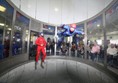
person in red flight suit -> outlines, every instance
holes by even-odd
[[[35,59],[35,69],[37,69],[37,65],[40,54],[41,51],[43,55],[42,54],[41,67],[44,68],[43,63],[46,57],[46,42],[43,36],[44,36],[43,33],[40,33],[38,38],[36,39],[35,43],[37,46],[37,51]]]

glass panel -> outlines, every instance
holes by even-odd
[[[47,40],[47,43],[46,50],[48,57],[50,55],[54,55],[55,41],[54,40],[55,30],[55,26],[47,25],[43,25],[43,31],[45,40]]]
[[[83,59],[84,55],[83,57],[84,53],[83,46],[84,46],[83,42],[83,38],[84,38],[82,34],[80,34],[84,32],[84,24],[79,24],[81,25],[77,25],[75,30],[75,28],[73,28],[73,31],[70,30],[71,26],[69,25],[64,25],[57,27],[57,35],[58,33],[57,42],[57,50],[56,55],[69,56],[76,57],[74,56],[82,57]],[[79,50],[78,52],[79,48],[81,48],[81,53],[79,56]]]
[[[36,47],[35,42],[38,36],[38,32],[34,31],[30,31],[30,39],[29,50],[29,54],[30,58],[33,57],[37,56],[36,55]]]
[[[107,58],[108,66],[114,67],[117,68],[118,66],[118,1],[106,11],[106,31],[107,39],[108,43],[107,41],[108,46],[107,51]]]
[[[39,31],[41,31],[41,23],[35,20],[31,20],[31,24],[30,31],[31,29],[30,34],[29,48],[29,57],[31,60],[33,56],[33,59],[36,55],[36,47],[35,42],[39,34]]]
[[[80,58],[84,58],[84,40],[83,42],[84,36],[82,35],[75,34],[73,37],[73,41],[71,49],[72,49],[73,45],[73,43],[75,43],[77,50],[77,56],[76,54],[74,55]],[[84,32],[84,24],[79,24],[81,25],[77,25],[76,30]],[[73,55],[72,53],[71,55]]]
[[[3,50],[4,50],[2,42],[3,40],[3,29],[0,29],[0,59],[3,59],[4,58],[3,54]]]
[[[3,37],[3,31],[4,30],[0,29],[0,45],[2,45]]]
[[[5,18],[0,15],[0,43],[2,46],[3,42],[3,34],[5,23]]]
[[[7,3],[6,0],[0,0],[0,7],[1,5],[2,9],[0,9],[0,56],[1,60],[3,58],[5,58],[9,56],[10,46],[11,32],[12,26],[11,28],[12,24],[13,12],[14,10],[12,6],[9,6],[11,5]]]
[[[18,12],[16,12],[16,17],[14,29],[13,38],[12,52],[12,55],[17,55],[22,53],[26,53],[27,51],[27,44],[28,38],[26,37],[28,37],[29,23],[29,19],[24,16]]]
[[[88,43],[87,41],[88,46],[87,51],[88,59],[96,62],[103,62],[104,61],[104,57],[103,53],[104,55],[103,51],[104,53],[103,46],[103,25],[102,16],[100,16],[92,20],[87,23],[87,29]]]

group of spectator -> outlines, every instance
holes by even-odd
[[[107,61],[109,66],[116,66],[117,65],[118,67],[118,45],[113,44],[109,44],[111,45],[108,45],[107,52]]]
[[[49,54],[54,55],[54,51],[55,43],[54,39],[51,40],[50,38],[47,38],[47,42],[46,49],[47,55],[51,55]]]
[[[114,44],[109,44],[107,47],[106,51],[106,55],[104,54],[105,50],[104,52],[104,47],[102,45],[98,45],[97,42],[92,42],[94,43],[88,44],[90,45],[86,47],[87,51],[87,59],[91,60],[95,62],[99,62],[103,63],[104,61],[104,56],[107,56],[107,64],[110,66],[117,66],[118,68],[118,45]],[[67,55],[69,55],[70,52],[72,54],[69,56],[76,56],[82,58],[83,58],[85,54],[84,45],[84,44],[79,43],[77,47],[76,45],[73,41],[72,44],[64,42],[63,42],[61,46],[61,53]],[[69,53],[69,49],[70,47],[70,51]]]
[[[79,43],[77,47],[76,45],[73,41],[72,43],[69,42],[65,43],[67,42],[63,42],[61,45],[61,46],[60,50],[62,55],[69,55],[69,48],[71,52],[71,56],[75,56],[75,52],[77,51],[77,57],[79,57],[83,58],[85,53],[84,50],[84,44]],[[103,62],[104,60],[104,51],[103,46],[98,45],[97,42],[95,42],[93,43],[88,46],[87,46],[86,50],[87,48],[87,59],[91,60],[97,62],[95,61]],[[118,45],[113,44],[109,44],[111,45],[108,45],[107,52],[107,59],[108,65],[112,65],[114,60],[117,61],[118,57]],[[51,49],[51,54],[54,54],[54,47],[55,43],[53,39],[52,42],[50,38],[47,39],[47,44],[46,49],[48,53]]]
[[[85,52],[84,47],[85,47],[83,43],[79,43],[77,46],[73,41],[72,43],[68,42],[63,42],[61,45],[59,50],[61,51],[58,51],[62,53],[59,55],[64,55],[68,56],[69,55],[73,57],[76,56],[82,58],[84,58]],[[101,46],[96,43],[98,42],[94,42],[92,43],[86,46],[88,47],[86,47],[87,53],[87,59],[91,60],[95,62],[97,61],[98,62],[102,62],[103,64],[104,60],[104,55],[105,57],[104,52],[105,52],[102,45]],[[113,44],[109,44],[106,50],[107,62],[109,66],[118,66],[118,45]],[[47,55],[54,55],[55,49],[54,50],[56,42],[53,40],[55,39],[47,38],[47,42],[46,49]],[[57,48],[56,52],[58,50]]]
[[[107,57],[107,64],[110,66],[118,66],[118,45],[113,44],[109,44],[107,47],[106,51],[106,55],[105,54],[104,47],[102,45],[98,45],[97,42],[94,42],[92,43],[86,46],[88,47],[86,47],[87,53],[87,59],[88,59],[95,62],[99,62],[103,63],[104,61],[104,56],[108,56]],[[85,56],[84,57],[85,53],[85,52],[84,48],[85,50],[84,46],[85,47],[83,43],[78,43],[78,45],[76,45],[73,41],[72,43],[68,42],[63,42],[60,47],[60,49],[57,49],[56,52],[59,50],[60,54],[59,52],[59,55],[69,56],[69,55],[73,57],[76,56],[80,58],[84,58]],[[54,50],[56,42],[53,40],[55,39],[47,38],[47,43],[46,48],[47,56],[50,55],[54,55],[55,49]]]
[[[77,45],[73,42],[71,43],[69,42],[65,43],[67,42],[63,42],[61,46],[61,53],[64,54],[69,55],[69,53],[72,57],[76,56],[76,53],[75,53],[77,50],[77,55],[78,57],[82,57],[84,53],[84,45],[82,44],[78,44],[78,46],[75,46]]]
[[[108,45],[106,50],[106,54],[104,54],[105,50],[104,52],[103,46],[98,45],[96,42],[95,43],[88,46],[87,49],[87,56],[90,60],[95,61],[103,62],[104,60],[104,56],[107,56],[107,64],[110,66],[114,66],[118,67],[118,45],[114,44],[112,44],[112,43]]]

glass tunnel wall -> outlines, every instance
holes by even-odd
[[[108,9],[105,13],[106,27],[105,26],[106,34],[106,39],[107,47],[106,51],[107,57],[106,56],[107,60],[107,64],[110,66],[115,67],[117,68],[118,64],[118,1]]]
[[[94,45],[94,43],[97,43],[100,47],[101,51],[100,49],[101,54],[100,52],[98,56],[98,53],[95,57],[95,61],[98,61],[103,62],[104,60],[104,53],[101,52],[103,52],[104,42],[102,41],[104,41],[103,37],[104,39],[103,30],[103,19],[102,21],[103,18],[101,14],[100,16],[99,16],[96,18],[88,22],[87,23],[87,36],[88,40],[87,41],[87,59],[91,59],[90,60],[92,59],[91,50]]]
[[[108,43],[118,44],[118,35],[117,37],[118,33],[118,0],[114,5],[109,8],[105,13],[106,17],[105,15],[106,19],[106,32],[107,40],[110,42]]]
[[[0,59],[3,59],[9,56],[13,55],[13,56],[21,54],[27,53],[27,44],[28,40],[29,26],[29,21],[31,21],[20,13],[13,10],[15,9],[5,0],[0,0],[0,5],[2,8],[0,10]],[[14,19],[16,21],[13,21],[13,17]]]
[[[0,0],[0,7],[4,8],[2,9],[0,9],[0,59],[3,59],[9,57],[10,51],[11,51],[10,48],[11,35],[12,25],[13,16],[14,8],[8,3],[4,0]]]
[[[29,17],[20,11],[16,8],[11,6],[5,1],[7,0],[0,0],[0,6],[2,6],[6,8],[6,9],[4,12],[0,11],[0,60],[9,56],[9,52],[12,52],[11,55],[20,55],[22,54],[29,53],[30,56],[32,56],[30,52],[32,52],[29,50],[33,49],[32,47],[39,31],[44,31],[46,30],[50,33],[45,37],[48,42],[48,37],[49,36],[51,39],[56,38],[54,42],[53,43],[56,47],[57,39],[57,38],[50,36],[54,33],[51,33],[50,32],[46,27],[45,29],[45,26],[51,29],[52,30],[51,32],[55,32],[55,31],[56,30],[52,29],[56,27],[49,24],[46,24],[35,20]],[[118,38],[117,34],[118,28],[118,1],[110,7],[109,8],[109,9],[104,12],[103,10],[101,13],[102,14],[100,14],[91,20],[87,20],[80,24],[77,23],[77,28],[80,30],[87,32],[87,42],[82,38],[84,37],[79,37],[81,41],[79,42],[77,42],[79,48],[76,48],[75,50],[75,54],[71,54],[74,53],[71,49],[72,45],[70,45],[71,42],[68,43],[69,40],[75,42],[74,38],[76,35],[74,36],[65,38],[65,42],[66,42],[69,48],[67,48],[68,50],[66,55],[68,56],[72,56],[82,58],[86,58],[90,60],[91,60],[90,50],[95,41],[101,48],[102,51],[100,52],[104,52],[104,44],[103,42],[107,40],[104,40],[104,34],[103,29],[104,27],[103,22],[103,18],[105,21],[106,27],[105,26],[106,36],[108,41],[107,44],[109,43],[118,44]],[[96,61],[103,63],[104,59],[104,53],[100,53],[102,54],[99,56],[97,56]],[[56,53],[56,55],[63,55],[58,53],[61,51],[57,50],[54,50]],[[103,17],[103,13],[105,13],[105,19]],[[87,45],[87,48],[84,48],[84,45]],[[29,33],[30,35],[30,37],[28,41],[28,39]],[[47,53],[49,51],[50,53],[50,50],[47,49]],[[78,49],[82,48],[82,50],[81,51]],[[14,12],[14,8],[17,10],[15,11]],[[13,20],[14,18],[14,24],[13,22],[12,18]],[[58,28],[57,26],[57,30],[58,32]],[[29,42],[29,46],[27,43]],[[26,48],[30,47],[29,48],[29,49]],[[87,55],[87,57],[84,56]],[[45,35],[47,34],[43,34]],[[30,51],[27,51],[28,50]],[[88,52],[85,52],[86,51]],[[64,55],[65,57],[65,54]]]
[[[13,56],[18,55],[23,53],[27,53],[27,44],[28,40],[29,26],[29,19],[22,15],[21,13],[17,12],[16,13],[15,22],[13,34],[12,49],[12,54]]]
[[[34,20],[31,20],[30,33],[29,46],[29,58],[32,57],[34,57],[36,54],[36,50],[35,41],[38,36],[39,32],[40,30],[41,32],[41,28],[39,27],[41,27],[41,23]],[[34,50],[35,50],[35,51],[34,52]]]

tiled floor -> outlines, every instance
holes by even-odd
[[[28,63],[24,65],[18,67],[12,70],[0,78],[0,83],[115,83],[112,79],[105,74],[90,66],[79,62],[69,60],[53,59],[48,59],[48,61],[47,59],[45,63],[45,67],[43,70],[40,66],[40,62],[39,62],[37,70],[35,70],[35,63],[33,62]]]

